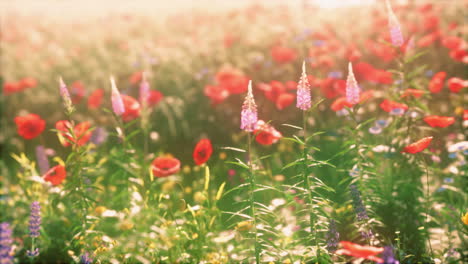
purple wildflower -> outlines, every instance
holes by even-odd
[[[357,104],[359,101],[360,92],[360,88],[358,85],[354,75],[352,66],[351,62],[349,62],[348,69],[348,74],[346,84],[346,99],[349,103],[353,104]]]
[[[12,230],[9,223],[5,222],[4,222],[0,224],[0,263],[5,264],[12,264],[13,262],[13,256],[11,255],[12,245],[13,240],[12,239]]]
[[[36,157],[39,169],[41,175],[43,175],[48,171],[50,167],[47,155],[44,146],[40,145],[36,147]]]
[[[142,82],[140,83],[139,92],[139,98],[140,102],[142,105],[146,105],[150,94],[150,87],[148,82],[146,78],[146,74],[144,72],[142,75]]]
[[[257,107],[255,103],[252,91],[252,82],[250,79],[248,86],[248,92],[246,97],[242,106],[241,117],[241,126],[240,128],[248,132],[252,132],[254,129],[258,119],[257,112]]]
[[[112,77],[110,78],[112,90],[111,100],[112,102],[112,107],[115,114],[119,116],[123,114],[125,112],[125,108],[120,93],[117,88],[116,86],[114,77]]]
[[[93,130],[90,141],[95,144],[97,146],[103,143],[107,139],[108,133],[103,127],[97,127],[97,128]]]
[[[393,247],[389,246],[385,246],[382,255],[382,259],[385,261],[382,263],[387,264],[399,264],[399,261],[395,259],[395,257],[393,251]]]
[[[355,212],[357,216],[358,221],[360,221],[365,220],[369,218],[367,214],[366,208],[364,207],[363,202],[361,198],[361,195],[359,191],[356,186],[357,185],[351,185],[349,186],[351,195],[353,201],[353,205]]]
[[[330,218],[328,231],[326,237],[327,241],[327,245],[326,247],[329,252],[334,252],[338,249],[339,241],[339,234],[336,227],[336,221]]]
[[[297,91],[297,98],[296,107],[304,111],[308,110],[311,106],[311,100],[310,87],[306,73],[305,65],[305,61],[304,60],[302,67],[302,73],[298,84]]]
[[[38,237],[40,233],[39,231],[41,223],[40,209],[41,209],[39,202],[35,201],[31,204],[30,210],[31,208],[30,214],[30,218],[29,225],[30,235],[33,239]]]
[[[85,252],[82,256],[81,254],[80,260],[80,264],[91,264],[93,263],[93,259],[91,258],[89,253],[87,252]]]
[[[396,46],[400,47],[402,46],[404,42],[403,37],[401,30],[400,24],[396,16],[393,11],[391,6],[389,0],[387,0],[386,3],[388,14],[388,22],[391,39],[393,45]]]
[[[35,257],[39,256],[39,248],[36,248],[32,250],[27,250],[26,255],[31,258],[35,258]]]

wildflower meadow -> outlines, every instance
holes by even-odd
[[[144,263],[291,263],[467,264],[468,260],[468,0],[378,0],[230,1],[184,1],[189,7],[152,13],[128,11],[101,13],[98,2],[93,9],[97,14],[76,13],[77,17],[68,17],[73,11],[71,4],[60,16],[11,8],[1,11],[0,26],[0,113],[0,263]],[[141,0],[142,9],[151,10],[155,6]],[[48,1],[53,5],[68,1]]]

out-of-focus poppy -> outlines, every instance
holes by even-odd
[[[465,48],[461,47],[459,47],[459,48],[451,50],[449,54],[452,59],[456,61],[462,62],[463,63],[468,64],[468,52]]]
[[[104,95],[104,90],[102,89],[96,89],[89,95],[88,100],[88,108],[93,109],[99,108],[102,103],[102,99]]]
[[[402,152],[413,154],[420,152],[427,148],[430,144],[433,138],[432,136],[430,137],[426,137],[415,142],[405,147]]]
[[[415,98],[419,98],[426,93],[422,90],[409,88],[410,89],[407,89],[402,93],[400,97],[403,98],[411,96]]]
[[[456,36],[444,36],[442,40],[442,45],[449,49],[457,49],[462,46],[464,41],[460,38]]]
[[[130,83],[133,85],[137,84],[141,82],[143,77],[143,72],[141,71],[136,71],[138,72],[134,72],[130,77]]]
[[[288,93],[283,93],[277,98],[276,102],[276,106],[278,110],[282,110],[287,107],[291,105],[295,100],[296,96],[294,94]]]
[[[85,95],[86,92],[83,83],[79,81],[74,81],[76,82],[72,83],[70,91],[71,99],[74,105],[75,104],[79,104]]]
[[[39,115],[35,114],[27,114],[29,115],[15,117],[14,121],[15,121],[17,127],[17,131],[20,136],[27,140],[32,139],[38,136],[42,133],[45,128],[46,123]]]
[[[147,100],[148,104],[148,106],[154,106],[160,102],[163,98],[163,94],[160,91],[156,90],[151,90],[149,96]]]
[[[388,113],[395,109],[400,109],[407,110],[408,108],[407,104],[401,103],[396,102],[386,99],[380,104],[381,109]]]
[[[297,53],[294,49],[279,45],[278,45],[271,48],[271,55],[274,61],[278,63],[283,64],[288,63],[294,61],[297,57]]]
[[[140,112],[141,110],[139,102],[134,98],[130,96],[126,95],[121,95],[122,98],[125,110],[121,117],[124,122],[128,122],[137,118],[140,116]]]
[[[431,93],[438,93],[442,90],[444,83],[444,81],[447,75],[446,72],[439,72],[434,75],[429,83],[429,89]]]
[[[15,82],[5,82],[3,86],[3,93],[6,95],[12,94],[17,92],[21,91],[20,86]]]
[[[347,101],[346,102],[346,97],[339,97],[341,98],[337,98],[333,103],[332,102],[331,109],[336,112],[341,110],[346,107],[350,107],[349,108],[353,107],[353,104],[352,104]]]
[[[180,168],[180,162],[178,159],[170,157],[158,157],[153,160],[152,165],[152,171],[154,176],[159,178],[163,177],[167,177],[176,173],[179,172]]]
[[[229,92],[227,90],[220,86],[214,85],[206,85],[204,89],[204,94],[208,97],[210,98],[212,105],[214,105],[218,104],[222,102],[229,96]]]
[[[57,165],[48,170],[43,176],[45,181],[51,182],[51,184],[55,186],[59,185],[65,180],[66,176],[66,170],[64,166],[62,165]]]
[[[321,92],[329,99],[345,95],[346,87],[346,81],[341,79],[330,78],[326,78],[326,79],[321,80],[320,85]]]
[[[194,149],[193,156],[194,161],[196,165],[200,165],[207,162],[210,158],[212,154],[213,150],[211,142],[209,139],[201,139],[196,145]]]
[[[21,90],[23,90],[29,88],[33,88],[37,86],[37,80],[31,77],[26,77],[22,79],[18,82]]]
[[[377,262],[378,263],[383,263],[384,261],[380,258],[376,256],[384,251],[384,248],[361,245],[356,244],[348,241],[341,241],[340,244],[343,248],[336,251],[336,254],[341,255],[345,255],[352,256],[358,258],[362,258]]]
[[[455,77],[453,77],[449,79],[448,78],[447,82],[449,90],[454,93],[458,93],[462,90],[461,89],[468,87],[468,80],[462,80],[461,78]]]
[[[440,128],[446,127],[451,125],[455,122],[455,118],[453,117],[440,116],[434,115],[430,115],[432,116],[426,116],[424,119],[425,122],[432,127],[442,127]]]
[[[231,94],[240,94],[246,92],[249,80],[247,76],[245,76],[240,70],[227,67],[225,67],[220,70],[216,74],[215,78],[219,86],[226,90]]]
[[[427,47],[431,45],[438,40],[440,36],[440,32],[436,31],[428,34],[424,36],[417,41],[417,46],[422,48],[423,47]]]
[[[256,125],[255,128],[254,133],[256,141],[260,144],[265,145],[270,145],[276,143],[282,136],[283,135],[272,126],[268,124],[266,124],[263,120],[259,120]]]

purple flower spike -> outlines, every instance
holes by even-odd
[[[311,106],[311,100],[310,87],[306,73],[305,66],[305,62],[304,60],[302,67],[302,73],[298,84],[297,91],[297,100],[296,107],[304,111],[308,110]]]
[[[404,41],[403,36],[401,30],[400,24],[396,16],[393,11],[391,6],[389,0],[387,0],[386,3],[388,14],[388,22],[391,39],[393,45],[396,46],[400,47],[403,45]]]
[[[125,108],[120,93],[117,88],[116,86],[114,77],[112,77],[110,78],[112,90],[111,100],[112,102],[112,107],[115,114],[118,116],[122,115],[125,111]]]
[[[67,109],[67,111],[71,112],[72,107],[72,103],[69,92],[66,85],[63,80],[61,76],[59,79],[59,86],[60,94],[63,100],[65,108]]]
[[[87,252],[85,252],[82,256],[81,254],[80,260],[80,264],[91,264],[93,263],[93,259],[91,258],[89,253]]]
[[[389,246],[385,246],[382,255],[382,259],[384,260],[384,264],[399,264],[399,261],[395,259],[395,257],[393,251],[393,247]]]
[[[49,170],[50,166],[46,152],[44,146],[40,145],[36,147],[36,157],[39,169],[41,175],[43,175]]]
[[[34,201],[31,205],[30,219],[29,224],[30,235],[32,238],[36,238],[39,236],[40,232],[41,219],[40,212],[41,207],[39,203],[40,202]]]
[[[144,73],[143,72],[142,82],[140,83],[139,92],[139,100],[142,105],[146,105],[149,97],[150,95],[150,87],[148,82],[146,78],[146,74]]]
[[[0,224],[0,263],[5,264],[12,264],[13,262],[13,257],[10,253],[12,249],[12,242],[13,244],[12,235],[12,230],[9,223],[5,222],[4,222]]]
[[[357,104],[359,102],[360,90],[354,75],[352,66],[351,62],[349,62],[348,69],[348,75],[346,83],[346,99],[349,103],[353,104]]]
[[[369,219],[366,209],[361,198],[361,195],[359,191],[356,186],[357,185],[349,185],[351,197],[352,197],[353,205],[357,218],[358,221],[362,221],[368,219]]]
[[[246,131],[251,133],[254,129],[258,119],[257,112],[257,107],[255,103],[252,91],[252,82],[250,79],[248,86],[248,92],[246,97],[242,106],[241,117],[241,129]]]

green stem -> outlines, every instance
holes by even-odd
[[[256,220],[256,216],[254,200],[255,184],[255,180],[253,166],[253,162],[251,156],[251,144],[252,138],[251,133],[248,133],[248,153],[249,169],[250,191],[250,200],[251,214],[253,223],[254,241],[254,246],[256,263],[259,264],[260,262],[260,249],[258,243],[257,229]]]
[[[317,260],[319,259],[320,255],[320,249],[318,243],[318,238],[317,233],[314,216],[314,212],[312,204],[313,202],[313,194],[311,191],[311,186],[309,181],[308,172],[307,159],[308,161],[307,134],[307,112],[303,110],[303,139],[304,143],[303,154],[303,187],[306,192],[308,199],[307,204],[311,207],[309,213],[309,218],[310,232],[313,232],[314,242],[315,243]]]
[[[429,215],[430,207],[430,203],[429,199],[430,195],[429,184],[429,175],[427,163],[424,157],[422,157],[424,163],[426,178],[426,213],[424,223],[424,227],[427,233],[427,238],[429,246],[431,253],[432,259],[434,259],[434,253],[432,247],[428,225]]]

